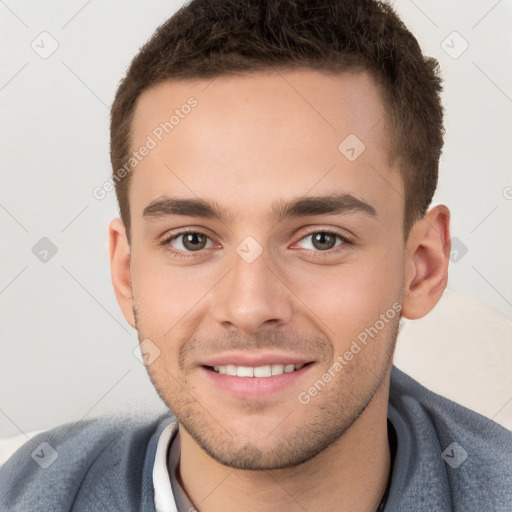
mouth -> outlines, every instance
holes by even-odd
[[[278,396],[278,392],[291,391],[295,388],[297,393],[306,385],[304,384],[299,388],[299,384],[314,366],[314,361],[279,363],[258,364],[254,366],[235,364],[202,365],[199,367],[203,375],[208,381],[208,386],[219,389],[224,397],[231,396],[237,398],[261,398],[273,395]]]
[[[311,363],[285,364],[280,364],[277,363],[260,366],[237,366],[232,364],[224,365],[204,366],[207,368],[222,375],[235,376],[245,378],[266,378],[281,375],[285,373],[290,373],[299,370],[304,366]]]

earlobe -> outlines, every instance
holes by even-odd
[[[411,319],[417,319],[423,317],[432,310],[441,297],[446,287],[448,279],[448,268],[451,244],[450,233],[450,211],[445,205],[438,205],[427,212],[427,214],[414,225],[408,239],[406,251],[406,267],[402,308],[402,316]]]
[[[124,225],[121,219],[117,218],[111,221],[108,228],[109,247],[109,251],[111,270],[111,278],[117,300],[120,307],[126,320],[131,326],[135,328],[135,321],[133,311],[133,300],[131,283],[130,262],[130,247],[128,242]]]

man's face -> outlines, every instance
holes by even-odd
[[[142,94],[134,116],[132,150],[147,144],[148,135],[157,143],[135,168],[129,194],[131,217],[131,274],[135,316],[139,339],[159,348],[160,354],[147,368],[155,388],[189,434],[216,460],[237,468],[280,468],[307,461],[343,434],[386,386],[399,319],[395,305],[401,302],[404,282],[403,187],[397,170],[389,168],[383,104],[374,82],[367,73],[327,75],[309,69],[187,82],[168,81]],[[177,211],[161,201],[169,198],[199,200],[215,205],[223,217],[203,216],[198,208]],[[287,202],[338,195],[344,200],[339,208],[317,208],[312,200],[284,215]],[[179,109],[179,120],[168,134],[157,128]],[[191,96],[198,102],[193,108],[181,108]]]

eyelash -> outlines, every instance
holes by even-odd
[[[171,248],[170,243],[173,240],[182,236],[190,233],[203,235],[209,238],[206,233],[196,230],[190,229],[171,234],[158,244],[163,247],[177,257],[184,258],[193,257],[195,253],[200,253],[204,250],[194,251],[189,251],[185,252]],[[325,251],[319,250],[312,250],[306,249],[306,251],[315,257],[319,257],[322,254],[331,254],[342,247],[347,244],[353,244],[352,240],[336,231],[328,228],[312,231],[303,235],[298,241],[301,241],[309,236],[320,233],[330,234],[339,238],[343,243]]]

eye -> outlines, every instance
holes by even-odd
[[[342,235],[336,232],[328,230],[323,230],[310,233],[302,238],[299,243],[306,241],[310,238],[310,242],[302,246],[303,249],[325,252],[346,243],[350,243],[350,240]]]
[[[183,231],[185,232],[174,233],[162,241],[161,245],[168,247],[171,252],[177,253],[197,252],[210,247],[214,244],[213,243],[206,234],[195,231]]]
[[[177,257],[188,257],[205,249],[212,248],[215,244],[204,232],[190,230],[172,233],[159,243],[160,245]],[[337,232],[326,229],[312,232],[302,237],[298,243],[301,248],[317,253],[328,252],[338,247],[347,243],[351,243],[351,240]]]

